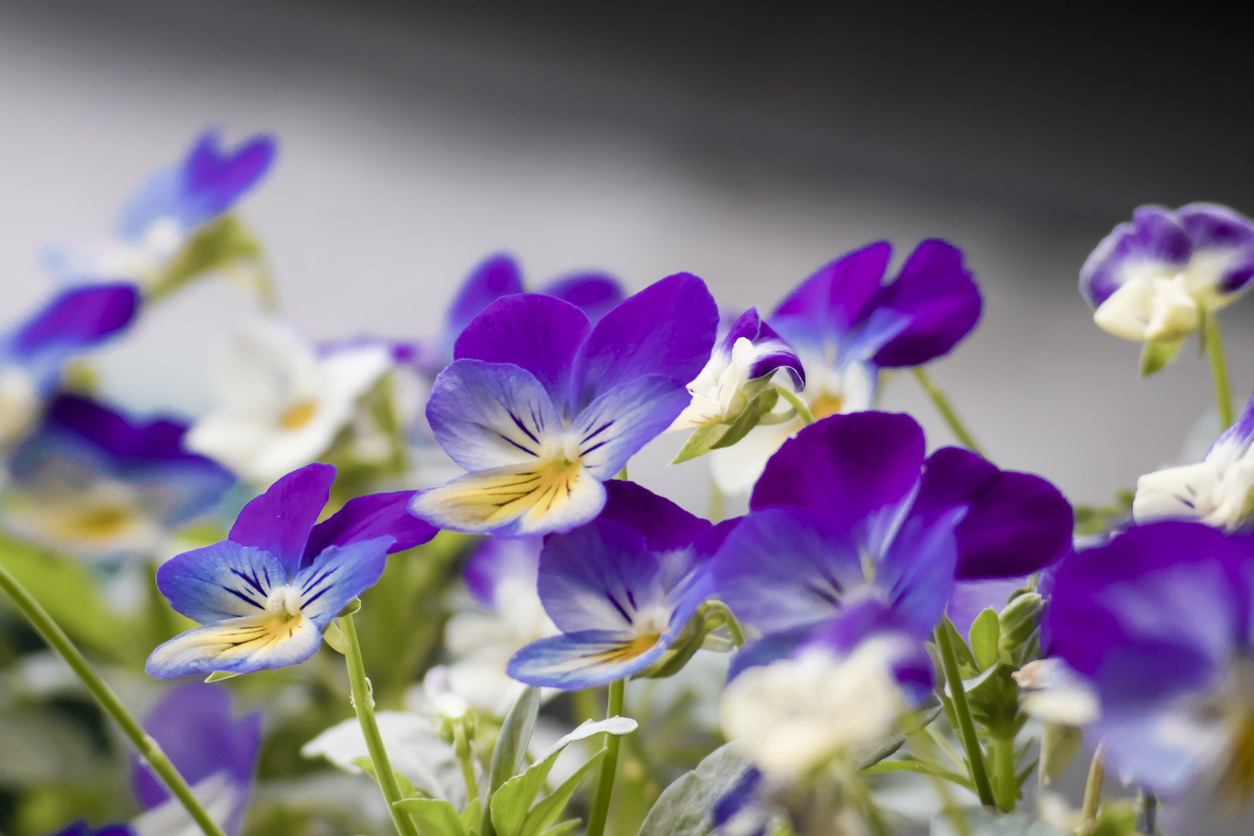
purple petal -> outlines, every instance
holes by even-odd
[[[437,377],[426,407],[426,416],[434,437],[453,461],[470,472],[537,461],[543,452],[546,440],[562,433],[562,423],[548,394],[534,375],[516,365],[462,359],[454,362]]]
[[[834,618],[812,631],[807,637],[803,646],[819,645],[829,648],[838,656],[851,655],[864,640],[879,636],[894,636],[900,639],[901,651],[894,656],[892,663],[893,674],[914,704],[920,702],[930,696],[934,681],[931,660],[923,646],[916,625],[903,616],[902,609],[875,599],[866,599],[841,610]]]
[[[772,456],[754,489],[750,505],[754,509],[783,505],[812,508],[828,517],[838,526],[854,532],[876,553],[896,523],[902,504],[909,499],[918,481],[924,457],[925,444],[922,429],[908,415],[876,412],[862,412],[829,417],[801,430]]]
[[[1251,541],[1245,537],[1233,538],[1200,523],[1162,522],[1128,529],[1106,544],[1070,556],[1059,565],[1045,619],[1053,653],[1096,684],[1101,697],[1103,717],[1166,707],[1191,692],[1207,694],[1223,680],[1233,657],[1248,638],[1247,613],[1249,594],[1242,567],[1250,564]]]
[[[607,501],[599,519],[616,523],[643,537],[649,549],[655,552],[669,552],[688,548],[697,538],[712,528],[712,524],[687,512],[676,504],[631,481],[614,479],[606,482]]]
[[[263,615],[271,589],[288,581],[284,568],[276,558],[268,552],[227,540],[180,554],[163,564],[156,573],[156,584],[175,611],[201,624],[213,623],[227,618]]]
[[[1080,275],[1080,292],[1094,310],[1127,281],[1129,268],[1139,267],[1148,262],[1179,269],[1188,262],[1193,248],[1188,234],[1172,212],[1157,206],[1143,206],[1134,211],[1132,223],[1118,225],[1097,247],[1086,260]]]
[[[640,653],[634,652],[631,636],[616,632],[590,630],[540,639],[524,647],[510,659],[506,670],[509,676],[534,687],[549,687],[572,691],[604,685],[626,678],[647,668],[660,659],[667,649],[667,643],[659,640]]]
[[[886,242],[877,242],[847,254],[823,267],[784,298],[771,316],[771,324],[794,346],[808,352],[822,354],[824,343],[840,341],[860,318],[860,314],[879,286],[891,255],[891,245]]]
[[[1189,235],[1194,251],[1226,251],[1235,255],[1225,269],[1219,285],[1220,292],[1227,294],[1236,292],[1246,287],[1254,276],[1254,222],[1226,207],[1213,204],[1195,203],[1179,208],[1175,214],[1176,219]]]
[[[749,668],[768,665],[776,661],[789,657],[810,635],[815,628],[814,622],[803,626],[779,632],[774,632],[759,639],[748,641],[737,650],[731,660],[727,676],[729,682]]]
[[[954,573],[958,555],[954,528],[961,515],[960,509],[925,520],[918,515],[908,518],[894,536],[876,570],[875,584],[888,590],[888,597],[912,635],[920,639],[929,635],[944,613],[953,585]]]
[[[145,731],[152,736],[189,784],[194,785],[224,770],[228,771],[240,794],[225,826],[228,835],[237,833],[255,768],[260,742],[262,715],[257,712],[238,719],[233,718],[230,691],[223,686],[200,683],[189,683],[168,691],[149,712],[142,723]],[[132,757],[132,787],[141,807],[151,809],[171,798],[165,787],[138,757]]]
[[[942,240],[930,239],[922,242],[913,252],[894,281],[878,291],[872,303],[876,316],[882,318],[887,314],[902,325],[893,324],[894,335],[874,355],[875,364],[882,367],[896,367],[921,365],[947,353],[975,327],[981,313],[982,299],[970,272],[964,267],[962,251]]]
[[[580,272],[553,281],[542,288],[540,293],[562,299],[578,307],[595,323],[624,299],[624,294],[620,284],[615,278],[607,274],[596,272]]]
[[[61,293],[39,312],[22,324],[6,341],[0,342],[0,352],[7,353],[13,360],[30,369],[32,376],[44,387],[53,386],[60,374],[62,364],[71,357],[116,335],[131,323],[139,309],[140,299],[136,287],[130,284],[116,283],[74,288]]]
[[[272,135],[259,135],[252,137],[230,152],[222,150],[216,131],[205,131],[198,139],[185,160],[183,171],[184,201],[180,214],[184,224],[189,229],[228,211],[238,199],[260,181],[268,171],[277,153],[277,142]]]
[[[438,529],[410,514],[406,508],[417,491],[402,491],[357,497],[349,500],[341,509],[328,519],[314,526],[306,543],[301,568],[310,565],[329,545],[342,546],[383,536],[394,537],[394,542],[388,549],[389,554],[409,549],[427,542],[438,533]]]
[[[469,359],[499,364],[509,363],[531,372],[548,393],[553,403],[560,409],[566,404],[573,359],[590,327],[588,319],[578,308],[562,300],[538,294],[519,294],[498,300],[476,317],[457,339],[454,352],[455,359]]]
[[[729,331],[719,343],[715,351],[730,359],[736,342],[740,339],[747,339],[754,345],[753,364],[749,372],[749,379],[754,380],[768,376],[780,368],[785,368],[792,379],[794,387],[799,390],[805,386],[805,374],[803,365],[796,353],[759,315],[755,306],[744,312],[732,325]]]
[[[629,629],[638,611],[662,603],[668,591],[657,584],[660,566],[657,556],[648,548],[643,536],[615,523],[599,520],[564,534],[554,534],[547,539],[540,557],[538,591],[546,611],[557,627],[567,633],[586,631],[622,632]]]
[[[534,588],[537,582],[540,553],[544,542],[542,537],[509,538],[490,536],[483,539],[469,557],[463,570],[463,580],[474,599],[489,610],[501,610],[502,602],[498,599],[497,590],[503,582],[517,578]]]
[[[768,635],[812,625],[831,617],[849,596],[866,587],[859,545],[848,530],[842,530],[818,514],[802,509],[780,508],[751,512],[733,529],[710,565],[717,596],[729,606],[740,621]]]
[[[451,361],[452,348],[458,336],[474,319],[490,305],[502,297],[522,293],[523,289],[521,271],[514,258],[506,254],[498,254],[490,257],[475,267],[465,280],[445,316],[445,340]]]
[[[289,577],[299,570],[310,533],[329,497],[330,488],[337,472],[332,465],[313,463],[286,475],[274,483],[265,493],[249,502],[241,511],[228,536],[231,541],[261,549],[276,557]]]
[[[704,283],[692,274],[677,274],[655,283],[621,303],[598,322],[580,348],[570,391],[572,410],[577,412],[599,396],[619,386],[649,375],[660,375],[684,386],[698,375],[710,358],[719,319],[717,308]]]
[[[636,378],[604,391],[579,414],[570,431],[578,437],[581,461],[597,479],[607,480],[619,473],[633,455],[668,428],[692,400],[685,386],[671,378],[659,375],[647,375]]]
[[[999,612],[1007,605],[1009,596],[1014,591],[1028,586],[1028,576],[1017,577],[955,582],[946,611],[949,618],[961,635],[966,636],[978,615],[986,609],[991,608]]]
[[[1001,471],[974,453],[950,446],[936,451],[926,462],[920,490],[910,513],[927,515],[962,505],[968,509],[957,529],[959,555],[957,577],[962,580],[1017,577],[1037,571],[1060,557],[1070,548],[1073,519],[1071,507],[1059,491],[1045,479],[1029,474]]]
[[[332,545],[322,551],[312,563],[297,574],[291,583],[300,591],[301,613],[321,630],[350,602],[376,583],[386,568],[387,555],[393,542],[392,537],[382,536],[345,545]]]

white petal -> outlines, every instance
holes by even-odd
[[[1216,510],[1220,501],[1221,473],[1211,464],[1205,461],[1197,464],[1169,468],[1141,476],[1138,480],[1132,510],[1134,519],[1139,523],[1162,519],[1202,520]]]
[[[711,474],[720,491],[727,495],[741,495],[749,493],[762,473],[769,459],[791,435],[803,427],[799,418],[784,423],[769,425],[758,425],[733,446],[712,451],[709,455]]]
[[[1130,279],[1104,301],[1094,312],[1094,321],[1099,327],[1116,336],[1131,340],[1142,341],[1146,339],[1146,332],[1149,321],[1151,303],[1154,295],[1153,279],[1147,276]]]

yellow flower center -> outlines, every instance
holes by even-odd
[[[810,411],[816,421],[829,416],[841,413],[843,406],[843,397],[840,395],[833,395],[823,392],[810,406]]]
[[[292,431],[300,429],[308,424],[313,418],[317,411],[317,402],[307,399],[298,402],[288,409],[281,417],[279,423],[284,430]]]
[[[624,662],[639,657],[654,647],[660,638],[658,633],[648,633],[637,636],[631,640],[611,650],[604,652],[597,657],[598,661],[607,662]]]
[[[71,539],[89,541],[108,541],[124,533],[132,522],[132,512],[128,507],[120,505],[103,505],[78,508],[67,511],[55,525],[61,535]]]

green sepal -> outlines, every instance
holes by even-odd
[[[975,661],[980,671],[987,670],[998,662],[998,651],[1000,639],[1000,625],[997,612],[991,608],[987,608],[980,613],[973,622],[969,632],[969,646]]]
[[[959,663],[960,672],[964,679],[976,676],[981,671],[966,641],[957,630],[950,619],[944,618],[936,629],[944,630],[948,633]]]
[[[1012,652],[1028,641],[1037,628],[1040,614],[1043,604],[1042,596],[1034,592],[1026,592],[1015,597],[1002,611],[999,618],[1001,633],[1000,645],[1003,650]]]
[[[327,625],[323,632],[323,637],[327,644],[342,655],[347,655],[351,649],[347,639],[335,621],[331,621]]]
[[[1183,344],[1183,336],[1169,340],[1147,341],[1143,344],[1140,365],[1140,376],[1144,378],[1161,370],[1172,360]]]
[[[394,808],[414,818],[423,836],[468,836],[467,828],[453,805],[447,801],[439,799],[412,798],[393,803]]]
[[[346,617],[355,614],[361,609],[362,605],[360,598],[355,597],[345,605],[345,606],[337,615],[337,617]]]
[[[224,671],[215,671],[208,676],[205,680],[206,683],[210,683],[217,682],[233,678],[240,675],[236,673]]]
[[[251,278],[255,290],[271,305],[274,300],[264,297],[269,285],[269,279],[265,271],[262,249],[257,239],[236,216],[227,214],[203,225],[193,233],[165,270],[150,287],[146,294],[148,301],[157,301],[171,295],[196,278],[214,271],[234,271],[237,275]]]
[[[772,386],[754,397],[737,415],[732,421],[706,425],[695,430],[671,464],[678,464],[704,455],[715,449],[722,449],[734,445],[758,424],[762,417],[771,411],[778,402],[779,394]]]
[[[721,423],[715,423],[700,427],[693,432],[677,456],[672,460],[671,465],[677,464],[697,458],[711,451],[717,443],[729,430],[729,426]]]

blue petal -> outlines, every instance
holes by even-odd
[[[779,632],[774,632],[759,639],[748,641],[738,649],[732,658],[729,668],[727,678],[729,682],[749,668],[768,665],[791,655],[806,639],[815,628],[811,623],[805,626]]]
[[[570,430],[578,439],[581,463],[599,479],[607,480],[619,473],[633,455],[668,428],[692,400],[684,385],[664,376],[648,375],[630,380],[604,392],[579,413]]]
[[[40,388],[45,390],[57,384],[64,363],[73,356],[98,345],[126,329],[134,319],[140,307],[140,298],[135,286],[126,282],[74,288],[64,291],[0,342],[0,354],[7,355],[9,361],[24,366]]]
[[[490,610],[499,611],[504,603],[498,599],[498,590],[505,581],[516,580],[534,589],[537,581],[539,557],[543,544],[543,537],[527,537],[509,538],[492,536],[482,540],[468,558],[462,573],[463,581],[471,595],[480,604]]]
[[[293,578],[292,585],[300,591],[301,616],[311,620],[321,629],[351,601],[377,582],[386,567],[387,555],[395,540],[388,535],[341,546],[335,545],[328,547],[306,568]]]
[[[232,541],[267,551],[278,559],[289,578],[299,570],[310,533],[329,498],[330,487],[335,478],[336,470],[332,465],[313,463],[283,476],[262,495],[251,500],[241,511],[228,536]]]
[[[454,462],[470,471],[538,462],[545,451],[545,442],[559,436],[563,426],[546,391],[532,374],[516,365],[462,359],[455,362],[438,375],[426,408],[427,419],[439,444]]]
[[[475,267],[463,283],[445,315],[444,333],[442,338],[448,357],[446,363],[452,360],[453,346],[457,338],[472,320],[498,299],[523,292],[521,271],[515,259],[510,255],[502,253],[491,256]]]
[[[194,674],[205,674],[218,671],[243,674],[289,666],[303,661],[316,652],[322,641],[321,629],[309,618],[286,621],[269,613],[258,616],[228,618],[188,631],[158,646],[148,658],[145,669],[148,674],[159,679],[171,679]]]
[[[660,640],[634,640],[630,635],[617,632],[586,631],[541,639],[526,646],[512,657],[506,670],[510,677],[535,687],[550,687],[571,691],[608,684],[642,671],[659,660],[666,650],[666,644]]]
[[[162,219],[177,220],[184,193],[183,164],[179,162],[166,165],[150,173],[144,180],[125,200],[115,220],[114,231],[117,238],[127,243],[140,243],[152,225]],[[185,228],[179,232],[187,232]]]
[[[891,253],[891,246],[886,242],[877,242],[840,258],[826,265],[788,294],[779,304],[771,316],[771,324],[790,344],[799,349],[822,356],[826,345],[838,342],[848,333],[880,284]]]
[[[964,513],[962,508],[929,519],[913,516],[906,520],[889,545],[876,571],[875,584],[888,591],[888,599],[903,620],[907,629],[917,638],[927,637],[943,615],[953,587],[957,555],[955,528]]]
[[[306,544],[302,562],[302,568],[308,565],[330,545],[343,546],[383,536],[392,537],[394,541],[387,551],[393,553],[409,549],[431,540],[439,530],[408,513],[408,506],[417,491],[400,491],[352,498],[338,511],[328,519],[315,525]]]
[[[540,289],[540,293],[562,299],[578,307],[595,323],[623,300],[624,294],[620,284],[615,278],[607,274],[596,272],[580,272],[554,280]]]
[[[202,624],[229,618],[251,616],[264,613],[268,596],[274,587],[285,584],[288,578],[280,561],[268,552],[226,540],[178,555],[161,566],[156,575],[157,586],[176,611]]]

